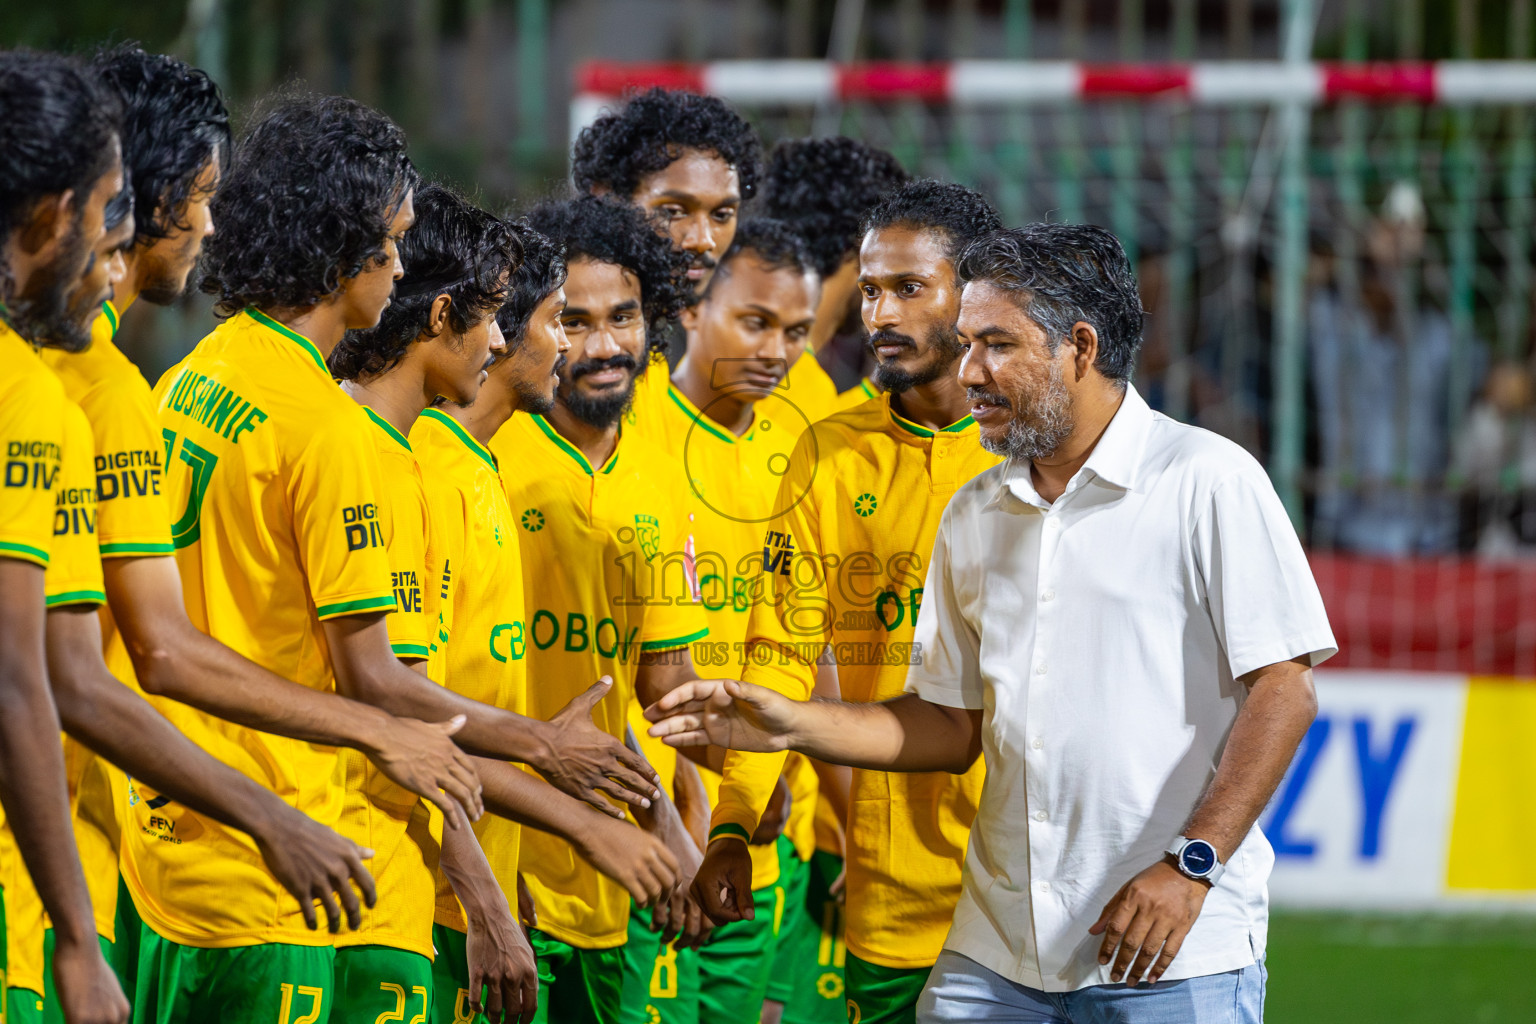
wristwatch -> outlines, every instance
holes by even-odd
[[[1174,858],[1175,865],[1180,872],[1192,880],[1203,881],[1214,886],[1225,871],[1225,867],[1219,860],[1215,848],[1206,840],[1178,836],[1165,852]]]

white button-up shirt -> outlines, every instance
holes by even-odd
[[[1025,986],[1056,992],[1111,982],[1089,929],[1118,888],[1164,856],[1212,778],[1246,689],[1235,679],[1260,667],[1307,655],[1315,665],[1337,651],[1323,605],[1293,527],[1261,466],[1235,443],[1154,413],[1129,386],[1121,407],[1063,496],[1048,504],[1033,488],[1028,461],[1011,461],[981,474],[955,494],[940,523],[916,631],[922,659],[908,675],[907,689],[936,704],[984,710],[983,743],[988,772],[967,855],[963,892],[946,946]],[[1267,878],[1273,863],[1272,849],[1256,825],[1234,853],[1164,980],[1240,970],[1264,954],[1267,931]]]

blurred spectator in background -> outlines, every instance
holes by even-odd
[[[1446,554],[1456,549],[1456,504],[1445,488],[1450,456],[1449,417],[1452,381],[1453,334],[1446,315],[1419,302],[1415,287],[1424,250],[1425,212],[1417,187],[1400,181],[1390,188],[1380,215],[1367,224],[1356,276],[1336,265],[1331,286],[1314,293],[1309,308],[1310,377],[1317,404],[1320,459],[1312,540],[1314,546],[1385,556]],[[1475,388],[1481,372],[1462,375]]]
[[[1455,469],[1467,488],[1462,506],[1463,546],[1489,559],[1536,555],[1536,405],[1530,366],[1508,360],[1492,368],[1481,399],[1471,409],[1456,447]]]

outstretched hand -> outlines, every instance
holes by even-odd
[[[583,693],[572,700],[551,718],[553,753],[550,763],[536,766],[552,785],[576,799],[586,802],[611,817],[624,818],[624,809],[611,801],[644,809],[661,796],[656,774],[644,758],[595,724],[592,717],[595,707],[613,689],[612,677],[604,676]]]
[[[459,749],[451,738],[465,725],[466,716],[460,715],[445,722],[430,723],[410,718],[394,718],[376,749],[367,751],[368,757],[390,780],[435,804],[443,813],[448,826],[456,829],[462,826],[466,815],[469,821],[478,820],[483,813],[482,786],[469,756]]]
[[[645,715],[653,724],[648,733],[674,747],[715,745],[729,749],[757,752],[776,752],[788,750],[793,729],[793,717],[797,702],[767,688],[737,680],[695,680],[678,686],[645,710]]]

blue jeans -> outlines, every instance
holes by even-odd
[[[1237,971],[1134,988],[1123,985],[1099,985],[1068,992],[1050,993],[1023,986],[997,974],[961,954],[946,950],[940,955],[919,1002],[916,1017],[918,1024],[1163,1024],[1262,1024],[1266,972],[1262,961]]]

